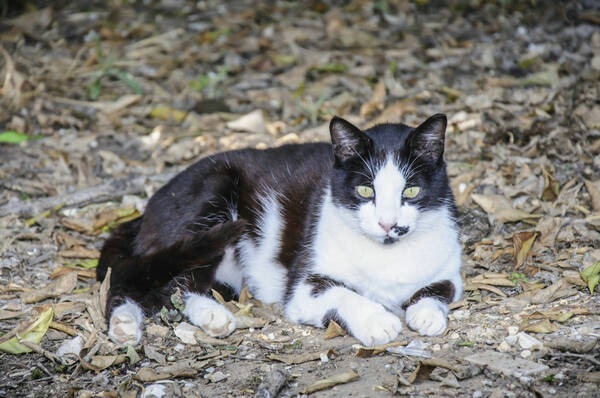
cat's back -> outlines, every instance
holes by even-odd
[[[256,185],[262,185],[266,187],[284,189],[287,183],[302,184],[306,181],[313,181],[318,177],[328,173],[331,168],[333,158],[330,143],[306,143],[304,144],[290,144],[262,150],[258,149],[246,149],[226,152],[213,156],[215,160],[221,160],[234,169],[249,183]]]

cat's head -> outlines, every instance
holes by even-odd
[[[415,128],[400,124],[382,124],[363,131],[342,118],[334,117],[330,124],[330,129],[335,163],[331,183],[332,202],[341,209],[346,221],[374,240],[386,244],[392,244],[424,227],[424,214],[445,207],[452,213],[454,207],[452,193],[448,183],[443,157],[445,132],[447,121],[445,115],[436,114]]]

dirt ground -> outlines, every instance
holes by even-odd
[[[0,2],[0,397],[92,396],[287,397],[309,394],[325,397],[429,396],[486,397],[600,397],[600,288],[596,288],[600,266],[600,5],[594,1],[363,0],[349,1],[88,1],[76,2]],[[227,304],[246,325],[224,340],[213,340],[187,325],[178,310],[166,310],[147,320],[142,344],[122,349],[107,340],[102,301],[105,288],[95,281],[95,267],[102,243],[116,224],[140,215],[149,196],[169,178],[204,154],[248,146],[262,148],[289,143],[328,140],[328,119],[338,114],[363,127],[386,121],[415,125],[438,111],[448,115],[446,158],[460,213],[464,259],[464,299],[452,305],[448,330],[440,337],[421,337],[406,328],[393,347],[363,348],[349,336],[337,336],[334,325],[328,331],[292,324],[281,316],[281,308],[245,297]],[[18,324],[29,353],[9,354],[3,341],[17,341],[13,330]]]

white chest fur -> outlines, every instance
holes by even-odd
[[[460,249],[456,231],[447,209],[441,209],[425,212],[421,215],[415,232],[390,245],[384,245],[364,235],[347,220],[351,215],[333,204],[328,193],[321,209],[321,215],[314,241],[313,251],[312,272],[323,274],[345,283],[363,295],[383,304],[390,309],[397,307],[411,296],[416,290],[438,280],[453,278],[460,270]]]

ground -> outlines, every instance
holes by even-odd
[[[164,396],[294,396],[308,392],[314,382],[336,376],[347,382],[315,392],[313,396],[366,397],[391,395],[485,397],[534,397],[599,396],[600,364],[600,292],[596,285],[600,256],[600,11],[596,1],[339,1],[279,2],[166,0],[151,2],[113,1],[0,3],[0,142],[0,343],[15,336],[10,332],[20,321],[26,324],[19,334],[35,352],[16,354],[0,351],[0,396],[160,396],[156,382],[165,387]],[[294,142],[328,140],[327,122],[334,115],[342,115],[363,128],[385,120],[415,125],[438,111],[449,115],[445,156],[459,209],[464,255],[465,296],[452,306],[448,331],[439,337],[419,337],[405,327],[395,347],[367,351],[346,335],[326,339],[325,330],[288,323],[277,305],[269,306],[245,296],[228,306],[252,328],[239,329],[226,339],[215,341],[188,327],[177,310],[166,311],[148,320],[142,344],[122,350],[108,342],[102,315],[103,288],[94,279],[98,251],[115,224],[140,215],[150,194],[177,172],[204,154],[248,146],[262,148]],[[64,342],[81,335],[79,358],[64,352]],[[27,329],[28,322],[38,320],[40,341]]]

